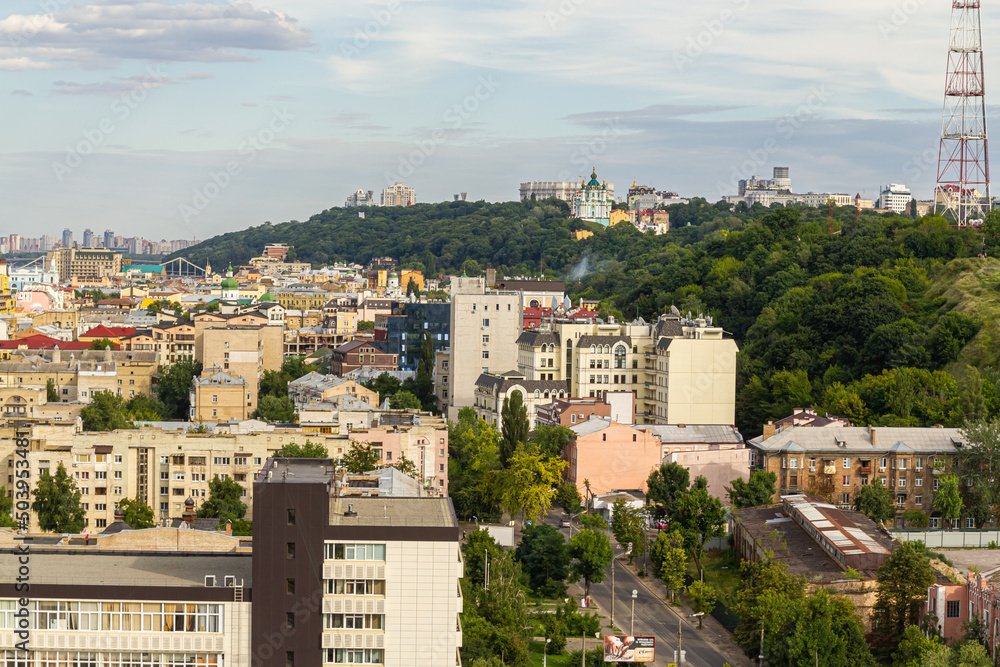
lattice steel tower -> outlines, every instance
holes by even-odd
[[[943,122],[935,196],[935,211],[946,214],[950,213],[957,223],[962,225],[981,220],[991,206],[980,9],[981,0],[953,0],[943,115]]]

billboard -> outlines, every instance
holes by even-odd
[[[631,663],[649,663],[654,661],[655,649],[655,637],[646,636],[604,635],[604,662]]]

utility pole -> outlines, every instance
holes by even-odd
[[[679,664],[682,660],[683,653],[682,648],[682,620],[680,614],[678,614],[678,645],[677,660]]]
[[[764,622],[762,619],[761,624],[761,636],[760,645],[759,660],[758,667],[762,667],[764,658],[763,650],[764,640]]]
[[[586,662],[586,634],[585,629],[582,633],[582,650],[581,663],[581,667],[586,667],[585,660]]]
[[[613,556],[612,565],[612,590],[611,613],[611,624],[614,628],[614,620],[615,598],[615,564],[616,556]],[[611,548],[614,550],[614,547]]]
[[[485,559],[484,584],[484,590],[488,590],[489,578],[489,568],[488,553],[488,549],[484,549]]]

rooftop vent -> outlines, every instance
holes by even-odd
[[[348,504],[348,509],[345,513],[345,516],[352,517],[358,516],[357,515],[357,513],[353,510],[354,506],[352,502]]]

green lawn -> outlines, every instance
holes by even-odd
[[[724,600],[732,600],[740,581],[738,557],[734,549],[728,549],[723,551],[706,553],[701,560],[704,571],[704,581],[721,592]],[[698,580],[698,570],[693,560],[688,563],[687,574]]]

